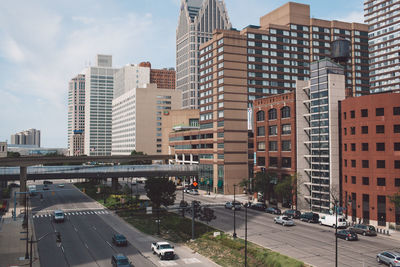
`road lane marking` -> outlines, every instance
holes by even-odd
[[[182,259],[185,263],[186,264],[202,263],[201,262],[199,259],[195,258],[184,258]]]
[[[89,249],[88,245],[85,243],[84,244],[87,249]]]
[[[172,261],[159,261],[160,266],[173,266],[178,265],[176,262]]]
[[[106,242],[111,248],[112,246],[107,240]]]

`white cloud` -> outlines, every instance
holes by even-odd
[[[0,54],[5,58],[13,62],[22,62],[25,58],[24,54],[22,50],[15,40],[12,37],[8,36],[3,36],[0,40]]]
[[[337,20],[347,22],[351,22],[364,23],[364,12],[362,11],[353,11],[344,16],[337,19]]]

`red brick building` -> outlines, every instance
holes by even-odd
[[[343,204],[347,208],[347,212],[353,221],[362,221],[370,224],[387,227],[391,224],[400,224],[400,209],[395,208],[389,197],[400,191],[400,93],[386,93],[370,95],[343,100],[341,104],[342,164],[342,190]]]
[[[172,68],[156,69],[152,69],[151,67],[151,63],[149,62],[142,62],[138,65],[141,67],[146,67],[150,68],[150,83],[156,83],[158,88],[167,89],[175,89],[176,87],[175,83],[176,77],[176,71]]]

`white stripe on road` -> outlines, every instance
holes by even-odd
[[[195,258],[184,258],[182,259],[185,263],[186,264],[202,263],[201,262],[199,259]]]
[[[176,262],[172,261],[159,261],[160,266],[173,266],[178,265]]]
[[[112,246],[107,240],[106,242],[111,248]]]

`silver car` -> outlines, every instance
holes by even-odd
[[[274,222],[278,224],[282,224],[284,226],[294,226],[295,224],[293,220],[286,216],[279,216],[274,218]]]
[[[376,257],[378,263],[384,263],[390,266],[391,267],[400,266],[400,252],[386,251],[385,252],[379,253]]]

